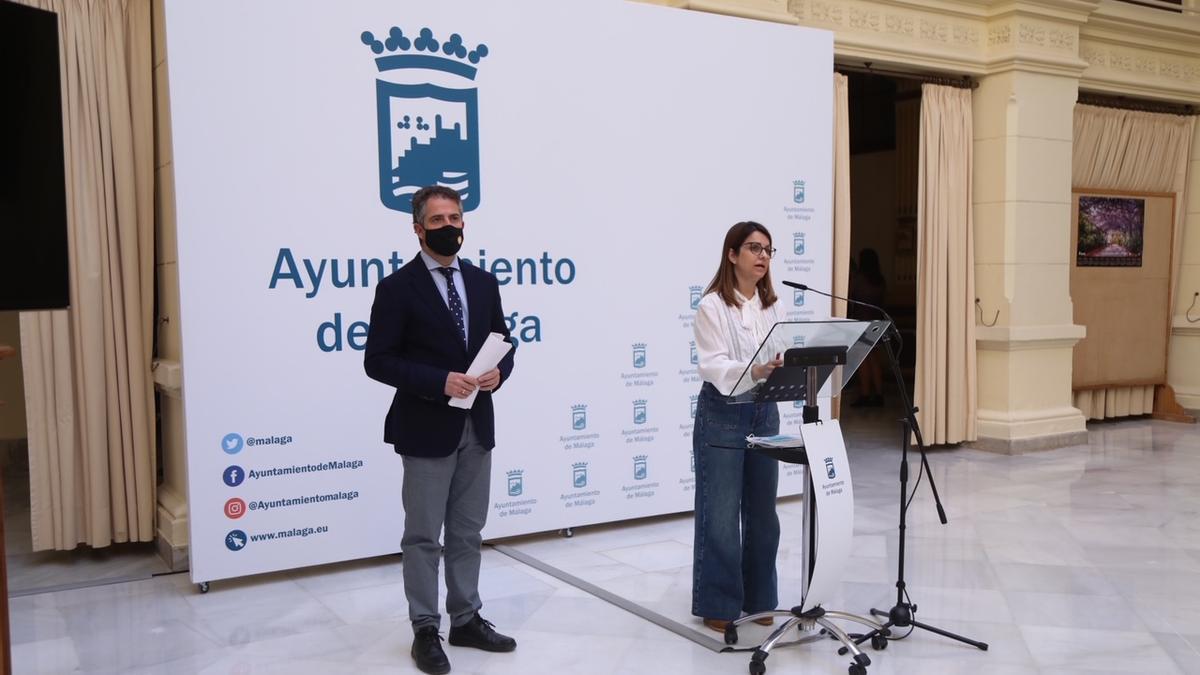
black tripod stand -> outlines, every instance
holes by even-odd
[[[888,618],[881,628],[854,637],[856,645],[871,639],[873,647],[879,643],[875,638],[888,638],[892,627],[909,627],[923,629],[973,646],[986,651],[989,645],[918,621],[914,617],[918,607],[910,599],[907,592],[904,571],[905,562],[906,518],[909,499],[907,486],[908,478],[908,451],[910,430],[915,439],[920,455],[923,470],[928,479],[934,498],[940,522],[944,525],[948,522],[929,466],[921,432],[915,417],[916,409],[909,399],[899,363],[897,351],[892,342],[895,329],[894,324],[890,325],[892,332],[884,335],[882,339],[886,349],[904,410],[901,465],[899,474],[900,488],[899,551],[896,604],[888,611],[871,608],[871,615]],[[838,653],[846,654],[844,646]]]

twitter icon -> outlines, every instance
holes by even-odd
[[[236,433],[228,433],[223,438],[221,444],[222,450],[227,454],[233,455],[238,453],[244,448],[244,442],[242,436]]]

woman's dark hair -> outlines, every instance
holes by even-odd
[[[858,272],[872,284],[878,286],[882,286],[885,281],[881,268],[878,253],[872,248],[865,248],[860,251],[857,268]]]
[[[760,232],[767,238],[770,246],[772,238],[766,227],[754,221],[745,221],[732,225],[725,237],[719,267],[714,277],[706,289],[706,293],[717,292],[726,304],[735,308],[741,306],[736,294],[737,280],[734,265],[729,259],[729,252],[739,255],[741,247],[749,236],[755,232]],[[777,301],[769,269],[757,285],[757,291],[764,308],[769,307]]]

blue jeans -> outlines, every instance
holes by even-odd
[[[776,562],[780,531],[776,507],[778,461],[753,452],[729,448],[744,448],[747,434],[770,435],[779,433],[779,416],[776,403],[731,405],[710,383],[704,383],[699,396],[693,436],[696,476],[692,614],[704,618],[732,620],[745,613],[776,609],[778,600]]]

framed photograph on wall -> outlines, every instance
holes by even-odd
[[[1070,218],[1072,250],[1076,260],[1069,273],[1074,324],[1087,327],[1086,336],[1075,345],[1072,376],[1074,390],[1111,387],[1165,384],[1167,373],[1167,351],[1170,327],[1169,297],[1175,194],[1074,188]]]
[[[1144,198],[1120,196],[1076,194],[1077,204],[1077,230],[1076,265],[1082,267],[1141,267],[1144,244],[1146,207]]]

